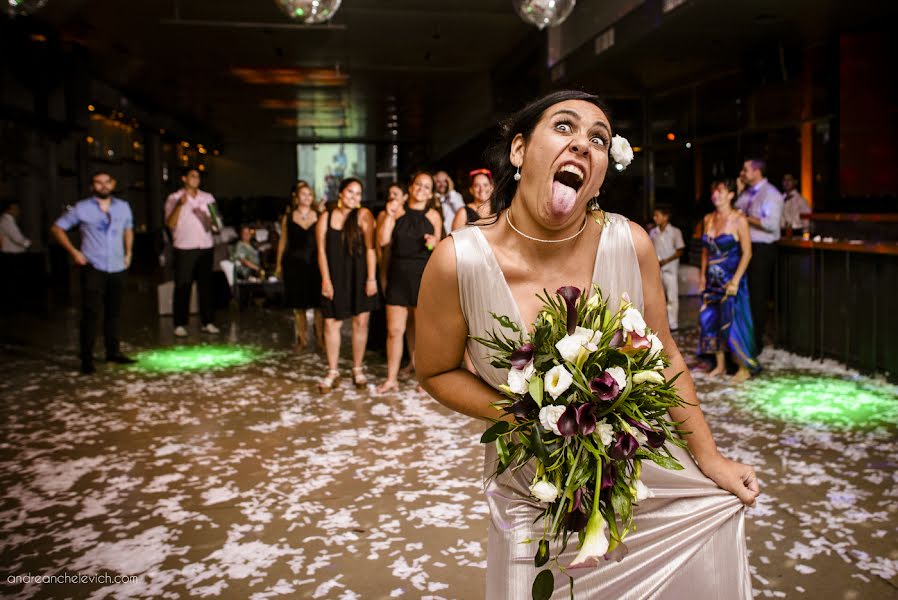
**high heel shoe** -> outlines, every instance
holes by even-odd
[[[367,386],[368,380],[365,374],[364,375],[363,367],[353,367],[352,370],[353,378],[353,382],[356,388],[363,388]]]
[[[339,371],[335,370],[328,370],[327,374],[318,384],[318,388],[321,393],[325,393],[328,392],[334,388],[340,379]]]

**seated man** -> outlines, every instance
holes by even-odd
[[[258,278],[261,274],[260,259],[259,253],[251,242],[253,238],[253,230],[248,226],[241,227],[241,234],[240,239],[235,246],[232,255],[235,266],[235,278],[239,281],[244,281],[254,277]]]

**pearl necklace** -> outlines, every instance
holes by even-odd
[[[523,237],[535,242],[548,243],[560,243],[572,240],[582,234],[587,225],[587,220],[584,215],[584,221],[582,227],[574,234],[566,238],[555,240],[550,240],[535,238],[524,233],[515,227],[510,218],[510,208],[506,212],[506,220],[511,228],[517,233]]]

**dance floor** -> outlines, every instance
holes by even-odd
[[[134,368],[99,365],[98,375],[87,378],[76,375],[74,311],[60,312],[49,325],[33,325],[24,318],[7,331],[0,359],[0,594],[5,598],[277,598],[484,598],[487,510],[481,496],[482,451],[477,442],[482,425],[448,411],[406,381],[401,392],[379,396],[370,389],[358,391],[344,379],[339,389],[321,397],[313,388],[325,365],[316,353],[294,354],[288,312],[255,308],[222,315],[222,334],[174,341],[168,321],[160,323],[138,302],[128,305],[127,351],[142,359]],[[832,599],[893,598],[898,594],[898,551],[895,543],[898,518],[898,387],[859,376],[838,364],[822,364],[769,349],[761,361],[769,367],[759,379],[739,386],[697,375],[698,388],[719,446],[730,456],[757,466],[765,493],[746,521],[755,597]],[[67,584],[15,583],[15,576],[133,574],[131,582]],[[371,353],[368,372],[380,379],[385,373],[383,357]],[[683,348],[694,348],[695,331],[678,332]]]

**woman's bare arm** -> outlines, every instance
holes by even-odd
[[[736,271],[731,281],[737,286],[746,272],[752,256],[752,250],[749,225],[747,220],[744,216],[740,216],[737,223],[737,230],[742,254]]]
[[[415,355],[417,376],[423,388],[442,404],[457,412],[481,419],[498,419],[502,415],[490,405],[503,396],[467,370],[460,367],[464,353],[468,334],[467,325],[462,313],[458,288],[454,242],[451,237],[438,244],[427,264],[422,280],[416,312],[417,321]]]
[[[718,450],[699,404],[693,381],[683,358],[669,331],[665,297],[660,276],[660,269],[652,242],[643,229],[638,225],[631,223],[631,231],[639,262],[643,286],[645,322],[657,333],[672,364],[664,372],[666,379],[681,373],[675,384],[680,396],[689,404],[669,410],[671,418],[682,423],[681,429],[690,432],[686,437],[688,448],[702,471],[722,488],[734,493],[745,504],[752,505],[759,492],[753,469],[747,466],[724,458]]]

